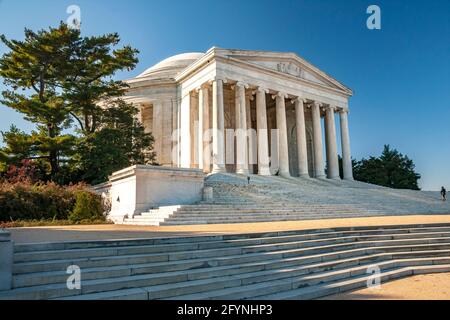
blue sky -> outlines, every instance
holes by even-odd
[[[353,156],[357,159],[380,154],[384,144],[389,144],[413,159],[422,178],[420,184],[425,190],[437,190],[442,185],[450,186],[450,0],[412,0],[366,1],[362,0],[244,1],[240,0],[178,1],[123,0],[119,1],[44,0],[36,1],[0,0],[0,32],[11,38],[23,38],[23,28],[39,29],[54,26],[67,19],[66,7],[76,3],[81,9],[82,31],[85,35],[119,32],[124,44],[130,44],[140,50],[140,63],[132,73],[119,74],[120,79],[132,77],[164,58],[181,52],[204,51],[213,46],[246,49],[295,52],[354,90],[354,96],[350,101],[350,130]],[[12,123],[28,131],[33,127],[22,116],[0,105],[0,130],[7,130]],[[366,8],[373,4],[379,5],[382,13],[382,30],[368,30]],[[5,47],[0,44],[0,54],[5,53]]]

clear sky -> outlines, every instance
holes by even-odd
[[[117,75],[121,78],[130,78],[165,58],[182,52],[205,51],[213,46],[229,48],[294,52],[354,90],[354,96],[350,101],[350,127],[352,155],[356,159],[380,154],[384,144],[389,144],[413,159],[422,178],[420,184],[425,190],[436,190],[445,185],[450,188],[450,0],[344,0],[251,1],[235,0],[178,1],[134,0],[123,1],[47,0],[34,1],[0,0],[0,32],[11,38],[23,38],[23,29],[27,27],[34,30],[56,25],[69,16],[66,12],[68,6],[74,4],[81,8],[82,32],[86,35],[119,32],[124,44],[130,44],[140,50],[140,64],[130,73]],[[33,128],[20,115],[0,105],[0,130],[7,130],[12,123],[26,130]],[[368,5],[377,4],[381,9],[381,30],[369,30],[366,25]],[[0,55],[7,49],[0,44]]]

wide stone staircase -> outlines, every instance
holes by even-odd
[[[247,177],[234,174],[215,174],[207,177],[205,187],[213,187],[213,200],[208,202],[203,201],[197,204],[157,208],[125,220],[123,224],[140,225],[181,225],[204,224],[219,224],[253,222],[288,221],[320,219],[396,215],[427,214],[450,214],[450,202],[442,202],[438,192],[426,192],[407,190],[396,190],[354,181],[340,181],[321,179],[310,179],[252,176],[249,184]]]
[[[15,246],[13,270],[13,290],[0,292],[0,299],[151,299],[185,299],[190,300],[213,299],[313,299],[375,284],[373,270],[379,270],[378,276],[382,283],[390,280],[423,273],[450,272],[450,224],[429,225],[412,225],[344,228],[229,235],[216,235],[151,239],[25,244]],[[66,282],[70,275],[66,272],[71,265],[81,269],[81,289],[70,290]]]

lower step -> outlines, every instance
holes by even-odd
[[[332,295],[346,292],[367,287],[371,284],[374,284],[374,275],[365,275],[346,280],[322,284],[306,288],[303,288],[265,295],[257,296],[252,299],[261,300],[309,300],[321,298]],[[448,272],[450,271],[450,265],[437,265],[435,266],[407,267],[383,272],[379,274],[380,284],[405,277],[421,274],[426,274]]]

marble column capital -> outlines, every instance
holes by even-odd
[[[264,87],[260,86],[258,86],[253,92],[254,94],[259,93],[265,93],[265,94],[269,93],[269,90]]]
[[[227,79],[223,77],[215,77],[210,80],[209,81],[210,85],[211,84],[214,82],[223,82],[221,83],[226,84],[228,83],[228,79]]]
[[[239,81],[234,84],[238,87],[242,87],[246,89],[249,89],[249,85],[243,82]]]
[[[288,96],[286,93],[282,92],[277,92],[276,94],[272,95],[272,99],[275,100],[277,98],[281,98],[285,99],[289,97]]]
[[[311,106],[313,106],[319,108],[323,107],[323,103],[317,101],[313,101],[311,104]]]
[[[209,88],[210,83],[205,83],[201,85],[194,89],[194,90],[196,93],[200,93],[203,90],[208,90]]]
[[[304,98],[300,97],[296,97],[292,99],[291,100],[292,104],[302,103],[304,104],[308,101]]]

